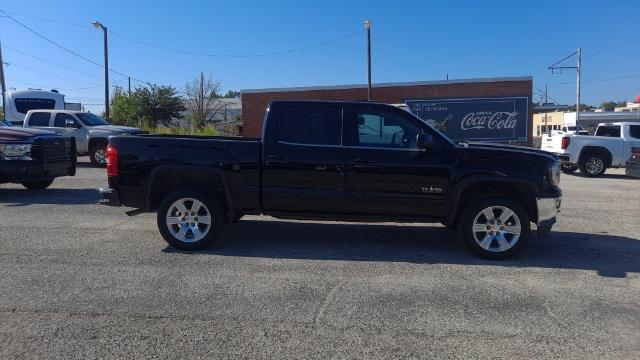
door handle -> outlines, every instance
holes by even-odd
[[[359,158],[355,158],[354,161],[354,163],[359,164],[370,164],[374,163],[378,161],[377,159],[371,159]]]
[[[278,154],[270,154],[267,156],[269,160],[283,160],[285,159],[284,155]]]

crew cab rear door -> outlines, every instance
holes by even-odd
[[[424,123],[402,110],[383,105],[363,104],[349,104],[344,110],[344,125],[345,143],[351,150],[351,162],[353,167],[348,180],[348,188],[353,194],[350,205],[350,211],[352,215],[378,216],[382,218],[403,217],[428,218],[439,218],[445,216],[447,208],[446,203],[450,173],[455,160],[444,146],[426,150],[417,148],[417,134],[432,131]]]
[[[294,213],[343,214],[348,212],[348,194],[345,190],[345,168],[347,160],[341,146],[342,138],[342,107],[338,103],[288,102],[272,103],[269,110],[265,133],[263,137],[263,207],[266,213]]]

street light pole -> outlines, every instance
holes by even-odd
[[[1,42],[0,45],[0,84],[2,95],[3,112],[5,117],[6,117],[6,96],[5,98],[6,91],[6,87],[4,73],[4,64],[2,55],[2,51]]]
[[[367,50],[368,72],[368,100],[370,101],[372,100],[372,96],[371,73],[371,29],[372,23],[369,19],[364,22],[365,27],[367,31]]]
[[[104,54],[105,88],[105,118],[109,119],[109,81],[108,58],[108,41],[107,28],[102,24],[96,20],[92,24],[94,27],[102,29],[104,38]]]

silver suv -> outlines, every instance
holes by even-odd
[[[106,148],[109,136],[120,135],[136,135],[146,133],[138,128],[111,125],[105,120],[94,114],[89,112],[66,110],[29,110],[26,115],[23,127],[36,128],[52,131],[62,136],[75,138],[78,155],[89,155],[92,163],[103,166],[106,162]]]

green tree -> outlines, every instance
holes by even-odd
[[[240,97],[241,93],[239,91],[229,90],[228,90],[226,94],[222,97],[227,98],[236,98]]]
[[[136,110],[136,105],[133,99],[133,96],[129,96],[128,92],[124,91],[124,89],[120,87],[116,87],[112,95],[110,103],[110,114],[111,118],[110,120],[113,124],[131,126],[139,126],[139,119]]]
[[[580,105],[580,111],[587,111],[595,109],[595,107],[593,106],[582,103]],[[576,109],[575,103],[574,105],[569,106],[568,111],[575,111]]]
[[[183,119],[183,113],[186,109],[176,89],[171,86],[151,85],[147,87],[137,88],[131,96],[135,112],[136,118],[142,120],[149,126],[155,128],[160,124],[169,127],[173,119]]]
[[[622,107],[626,106],[626,101],[614,102],[616,101],[606,101],[602,103],[600,107],[601,108],[606,111],[612,111],[617,107]]]

